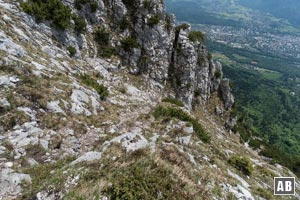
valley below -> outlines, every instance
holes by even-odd
[[[192,24],[193,29],[205,32],[208,49],[212,52],[213,59],[221,62],[223,66],[224,76],[232,79],[233,91],[237,101],[236,106],[240,125],[238,129],[243,141],[260,150],[261,154],[273,158],[274,162],[279,162],[299,171],[300,137],[300,45],[299,28],[294,22],[298,20],[297,15],[288,15],[286,9],[293,13],[294,9],[290,8],[292,4],[299,5],[295,2],[281,8],[287,13],[280,13],[275,5],[277,1],[256,1],[252,2],[245,0],[221,1],[217,0],[183,1],[169,0],[167,4],[168,12],[176,14],[178,22],[182,23],[186,22]],[[273,150],[266,150],[266,146],[270,147]]]

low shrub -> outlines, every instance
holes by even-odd
[[[149,0],[144,0],[143,5],[143,7],[149,11],[151,10],[151,1]]]
[[[121,46],[124,50],[128,52],[132,50],[134,48],[139,48],[140,46],[135,37],[128,37],[124,39],[121,42]]]
[[[274,196],[273,195],[271,191],[266,189],[260,188],[256,188],[254,192],[255,193],[260,196],[264,198],[265,199],[273,199]]]
[[[156,25],[160,22],[160,18],[159,15],[156,15],[152,16],[149,18],[147,23],[150,27],[154,27]]]
[[[138,67],[142,70],[146,68],[150,61],[150,58],[148,56],[144,55],[145,56],[141,56],[138,61],[137,63]]]
[[[136,10],[140,3],[140,1],[136,0],[122,0],[123,3],[130,12]]]
[[[111,46],[109,43],[110,39],[110,33],[104,29],[102,28],[100,28],[95,31],[95,41],[101,46],[98,49],[98,54],[100,57],[109,58],[113,55],[117,54],[116,53],[116,48]]]
[[[82,33],[86,32],[86,24],[87,26],[85,19],[79,16],[75,16],[77,15],[73,16],[73,18],[75,25],[74,30],[78,33]]]
[[[178,44],[176,47],[176,53],[180,55],[181,55],[183,51],[182,46],[182,44]]]
[[[119,25],[120,29],[123,30],[128,29],[130,27],[130,23],[125,16],[120,22]]]
[[[209,60],[213,59],[212,58],[212,54],[209,52],[208,51],[207,58]]]
[[[74,3],[75,8],[79,10],[81,10],[83,6],[88,5],[90,6],[91,12],[95,12],[97,10],[98,6],[96,1],[90,0],[75,0]]]
[[[68,46],[67,49],[69,52],[70,57],[73,57],[76,53],[76,49],[74,47],[70,46]]]
[[[52,25],[59,29],[64,30],[70,27],[71,23],[70,24],[71,16],[71,9],[67,6],[63,4],[60,0],[50,0],[46,1],[36,0],[28,0],[27,2],[21,3],[21,6],[24,11],[29,14],[35,16],[37,22],[41,22],[45,20],[49,20],[50,21]]]
[[[217,70],[214,75],[216,78],[221,78],[222,74],[220,70]]]
[[[110,34],[103,28],[100,28],[96,30],[95,33],[95,38],[96,42],[100,45],[108,45],[109,43],[110,38]]]
[[[91,1],[89,5],[90,5],[91,12],[93,13],[97,11],[98,5],[96,1]]]
[[[207,143],[210,141],[210,137],[204,130],[201,125],[202,124],[199,124],[197,120],[193,118],[187,113],[180,109],[158,106],[153,113],[153,115],[155,118],[162,117],[167,117],[176,118],[182,121],[188,122],[192,124],[193,126],[194,131],[196,132],[198,136],[202,141]]]
[[[189,28],[191,26],[188,24],[184,23],[182,24],[175,27],[177,28],[175,28],[178,33],[180,30],[185,30]]]
[[[234,84],[230,79],[229,84],[230,88],[233,89],[234,85]]]
[[[195,90],[194,92],[194,96],[197,97],[201,96],[200,95],[200,91],[199,90]]]
[[[162,100],[162,102],[166,102],[176,105],[180,107],[184,107],[184,106],[183,102],[177,99],[173,98],[166,98]]]
[[[250,146],[254,149],[260,149],[261,145],[261,141],[256,139],[251,139],[249,142],[249,146]]]
[[[191,31],[188,36],[189,39],[194,42],[199,41],[197,42],[204,41],[205,35],[205,34],[200,31]]]
[[[109,94],[107,87],[104,86],[99,84],[98,83],[95,79],[86,74],[81,74],[80,76],[80,80],[86,85],[91,87],[95,89],[100,96],[101,99],[104,100],[106,99]]]
[[[110,178],[111,186],[108,187],[104,193],[110,197],[110,199],[164,199],[168,199],[172,196],[175,196],[179,199],[192,198],[186,194],[183,188],[184,187],[184,183],[174,176],[172,176],[172,171],[164,166],[160,165],[149,159],[141,159],[129,165],[121,167],[117,170],[115,170]]]
[[[113,47],[108,46],[104,46],[100,48],[99,48],[98,52],[99,56],[105,58],[109,58],[114,55],[116,54],[116,49]]]
[[[168,29],[166,30],[170,32],[172,29],[172,16],[170,14],[166,14],[165,22],[166,20],[165,28]]]
[[[251,162],[249,158],[236,155],[233,155],[229,160],[228,162],[234,167],[239,170],[246,175],[250,176],[253,173],[254,169]]]

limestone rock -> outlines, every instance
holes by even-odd
[[[2,169],[0,173],[0,197],[11,196],[15,196],[19,194],[22,192],[22,188],[21,188],[20,184],[24,181],[29,184],[31,183],[31,178],[29,175],[15,172],[12,169],[8,168],[4,168],[6,169]]]
[[[231,92],[230,81],[231,80],[225,79],[221,81],[221,87],[220,87],[221,89],[222,97],[224,101],[225,107],[225,109],[230,110],[232,107],[234,103],[234,98]]]
[[[88,162],[101,159],[102,155],[101,153],[97,152],[88,152],[86,153],[74,161],[70,163],[72,164],[70,165],[74,165],[81,162]]]

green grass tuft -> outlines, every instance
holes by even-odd
[[[73,57],[76,53],[76,49],[74,47],[70,46],[68,46],[67,49],[69,52],[70,57]]]
[[[252,163],[249,158],[236,155],[233,155],[229,160],[228,162],[234,167],[244,173],[244,174],[249,176],[253,173],[254,169],[252,165]]]
[[[73,160],[74,160],[74,157],[71,157],[60,160],[54,163],[49,163],[33,166],[35,167],[25,169],[22,173],[30,174],[30,175],[32,179],[32,184],[30,185],[26,185],[24,186],[24,190],[22,198],[25,199],[33,199],[37,193],[43,190],[47,190],[52,189],[49,187],[55,187],[55,189],[59,190],[63,188],[66,180],[68,176],[68,174],[64,173],[65,166]],[[51,174],[49,173],[52,172]]]
[[[188,36],[189,39],[194,42],[198,41],[199,42],[204,41],[205,37],[205,34],[200,31],[191,31]]]
[[[121,45],[124,50],[128,52],[132,50],[134,48],[139,48],[140,46],[135,37],[128,37],[126,38],[121,41]]]
[[[76,16],[73,16],[73,18],[75,25],[74,30],[78,33],[82,33],[86,32],[86,24],[87,26],[85,19],[79,16],[74,15]]]
[[[155,16],[151,16],[149,19],[147,24],[151,27],[153,27],[159,23],[160,22],[160,18],[159,15],[153,15]]]
[[[176,105],[180,107],[184,107],[184,106],[183,102],[177,99],[173,98],[166,98],[162,100],[162,102],[166,102]]]
[[[109,94],[107,87],[104,86],[99,84],[98,83],[95,79],[90,76],[86,74],[81,74],[80,76],[80,80],[86,85],[91,87],[95,89],[100,96],[101,99],[104,100],[106,99]]]
[[[96,30],[95,33],[95,38],[96,42],[100,45],[105,46],[109,44],[110,36],[110,35],[104,28],[100,28]]]
[[[59,29],[64,30],[70,27],[71,23],[70,21],[71,19],[71,9],[67,6],[63,4],[60,0],[50,0],[46,1],[34,0],[29,0],[29,1],[22,3],[21,4],[22,9],[27,13],[31,15],[35,16],[37,22],[41,22],[47,20],[51,21],[52,25]]]
[[[167,117],[176,118],[182,121],[188,122],[192,124],[193,126],[194,131],[196,132],[198,136],[202,141],[207,143],[210,142],[210,137],[204,130],[197,120],[192,117],[187,113],[180,109],[173,108],[169,107],[166,107],[158,106],[153,113],[153,116],[156,118],[163,117]]]

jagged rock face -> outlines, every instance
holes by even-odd
[[[159,0],[149,1],[148,6],[142,1],[134,1],[127,5],[123,8],[128,10],[128,14],[127,18],[133,23],[130,28],[130,35],[135,38],[139,44],[139,48],[135,48],[130,51],[121,50],[121,54],[125,62],[124,63],[130,66],[130,72],[136,74],[140,74],[142,73],[161,83],[168,79],[168,70],[174,37],[174,17],[167,15],[166,16],[164,4]]]
[[[234,103],[234,98],[231,92],[230,81],[231,80],[225,79],[223,81],[222,79],[221,85],[220,85],[222,93],[222,97],[224,101],[225,109],[230,110],[232,107]]]
[[[208,57],[208,53],[202,41],[191,41],[189,38],[190,28],[175,30],[175,17],[166,13],[163,1],[159,0],[144,1],[140,0],[129,1],[127,0],[106,0],[98,2],[98,8],[96,12],[92,13],[85,7],[79,11],[80,15],[88,19],[92,25],[99,25],[109,31],[111,35],[110,44],[117,48],[117,52],[121,59],[121,63],[126,66],[129,72],[133,74],[142,74],[149,77],[161,84],[165,84],[169,80],[171,81],[177,98],[181,99],[190,111],[194,105],[205,105],[210,98],[210,94],[218,90],[222,79],[221,75],[222,67],[220,63],[215,63]],[[68,33],[63,41],[66,44],[70,44],[78,49],[87,49],[88,45],[82,36],[73,35]],[[127,38],[133,39],[129,42],[136,44],[129,48],[124,48],[121,43]],[[66,2],[65,3],[73,7],[73,4]],[[221,93],[228,93],[227,90]],[[77,41],[78,44],[73,45]]]
[[[168,19],[170,24],[170,31],[166,26],[166,16],[164,4],[162,4],[160,0],[151,1],[151,2],[148,8],[138,9],[138,12],[135,17],[136,17],[137,23],[134,24],[134,30],[141,45],[141,50],[142,54],[137,64],[140,69],[140,71],[149,74],[150,77],[160,82],[167,80],[168,76],[168,68],[170,60],[172,49],[174,37],[173,26],[173,18]],[[150,21],[157,17],[159,20],[156,25]]]
[[[202,42],[194,42],[190,41],[188,37],[191,28],[184,29],[186,30],[180,29],[178,32],[175,39],[172,60],[170,68],[170,75],[178,98],[182,100],[185,104],[187,108],[191,109],[193,102],[203,104],[207,102],[209,98],[211,93],[217,91],[219,87],[221,80],[221,76],[216,76],[217,71],[221,73],[222,67],[220,63],[216,63],[208,59],[208,53],[204,46]]]
[[[218,90],[221,83],[222,70],[222,66],[220,62],[214,62],[210,60],[209,65],[210,73],[209,71],[210,85],[210,91],[213,92]]]
[[[188,34],[189,30],[180,30],[176,38],[174,48],[175,49],[172,57],[171,72],[170,76],[171,76],[173,80],[173,84],[176,92],[177,98],[181,99],[185,103],[188,108],[191,108],[194,94],[195,87],[197,87],[196,78],[196,72],[198,56],[195,50],[195,46],[190,42],[188,38]]]

